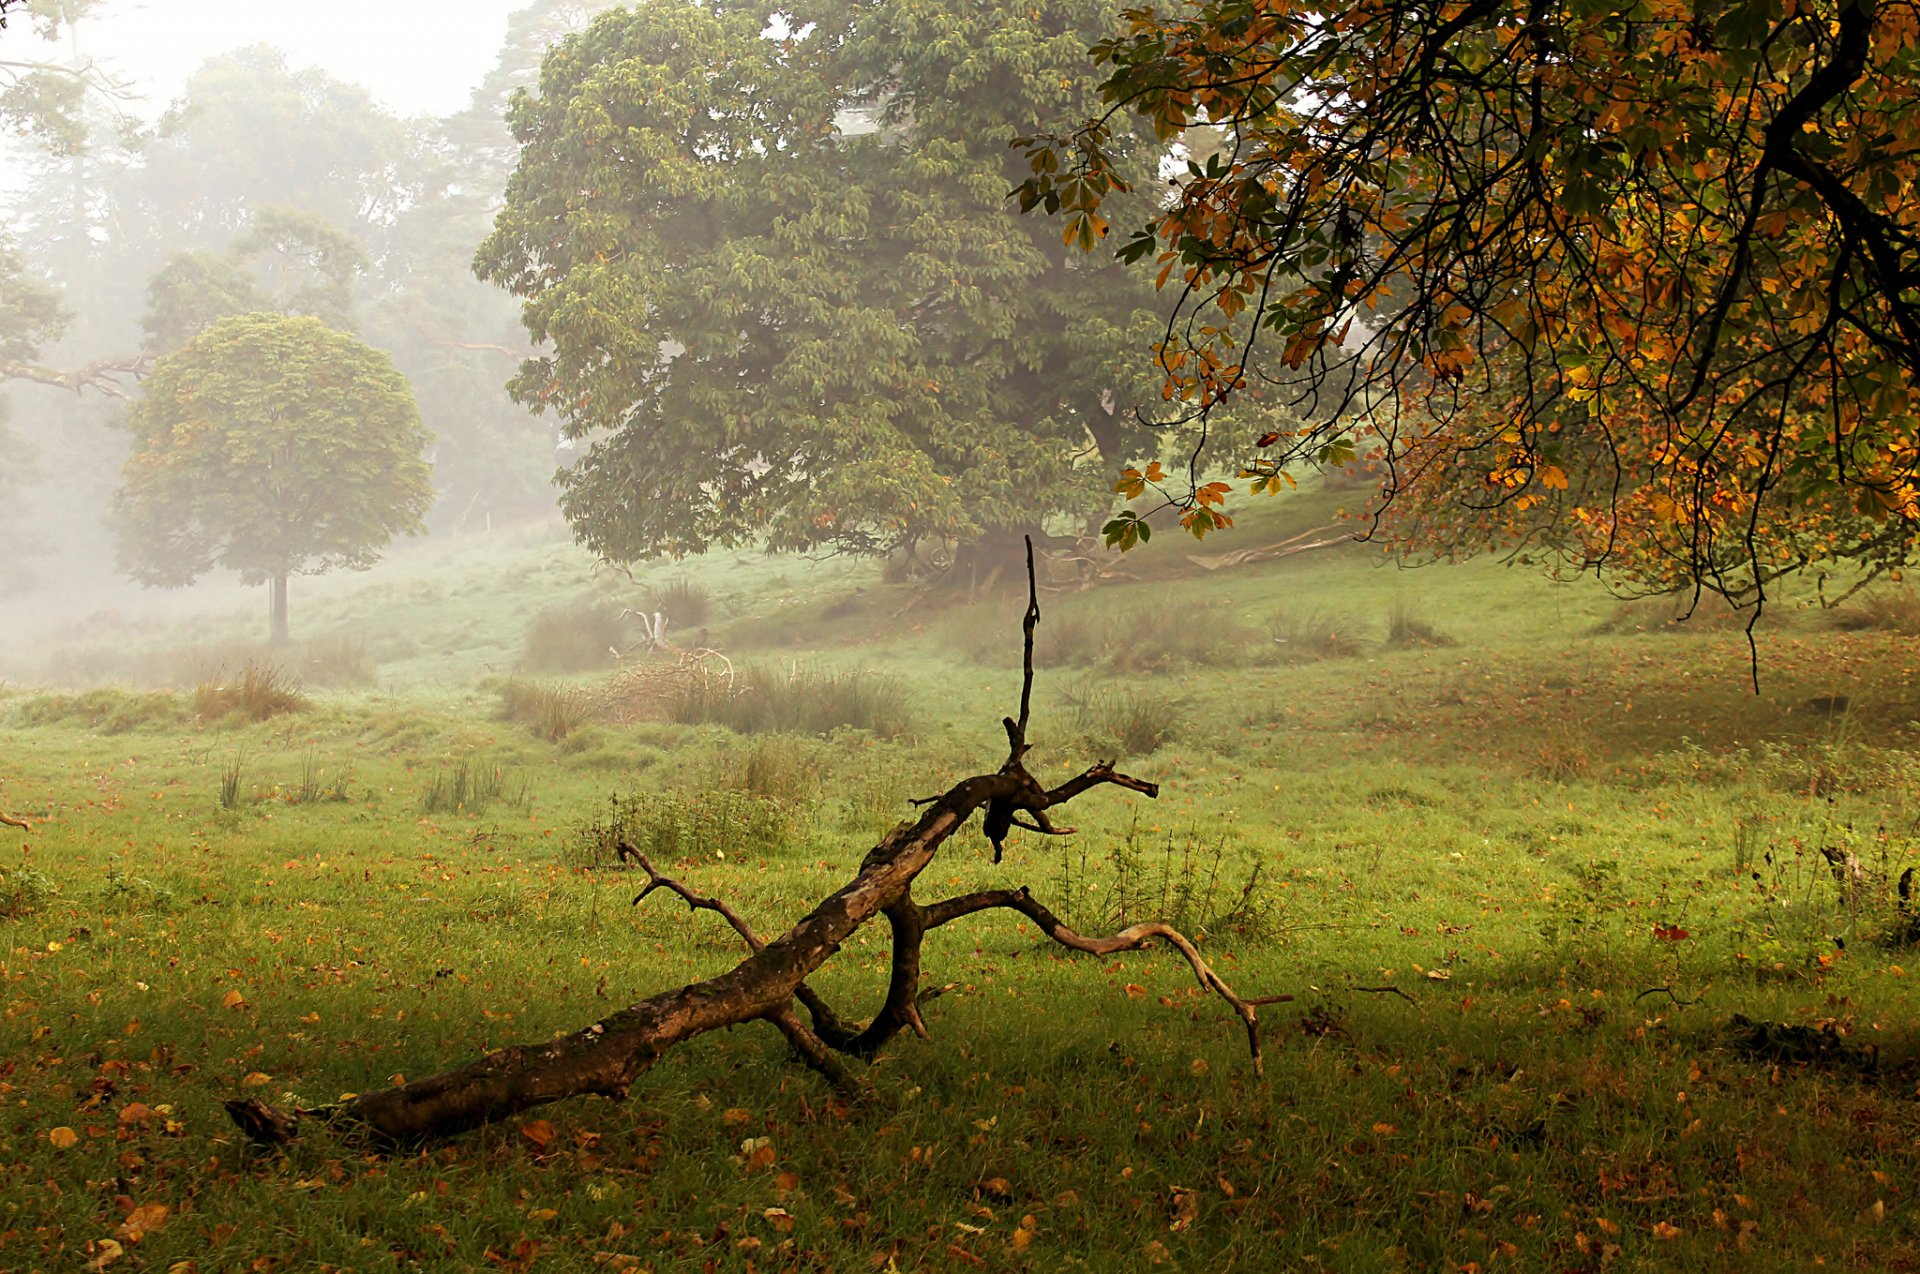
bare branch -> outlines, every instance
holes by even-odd
[[[1142,948],[1155,937],[1176,949],[1187,960],[1201,988],[1219,995],[1242,1021],[1246,1031],[1255,1074],[1264,1074],[1257,1018],[1258,1006],[1292,1000],[1292,995],[1278,995],[1248,999],[1239,996],[1209,965],[1189,938],[1163,922],[1144,922],[1130,926],[1107,938],[1090,938],[1072,930],[1023,887],[1013,890],[982,891],[945,900],[923,908],[924,927],[929,930],[961,917],[996,908],[1012,909],[1034,921],[1046,936],[1063,947],[1097,956],[1106,956]]]

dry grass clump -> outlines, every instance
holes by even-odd
[[[222,668],[203,678],[192,692],[194,710],[204,721],[236,716],[258,723],[282,714],[307,710],[311,703],[297,681],[284,667],[249,658],[236,674],[230,675]]]
[[[609,605],[591,600],[579,600],[570,604],[542,609],[529,624],[518,666],[524,671],[543,673],[574,673],[606,667],[615,660],[617,650],[632,639],[637,631],[623,621],[620,612]]]
[[[688,696],[698,697],[731,692],[737,680],[733,665],[725,657],[709,651],[683,652],[671,661],[659,658],[627,662],[593,694],[593,715],[617,723],[669,718],[669,706]]]

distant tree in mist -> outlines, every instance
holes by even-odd
[[[517,95],[509,117],[521,154],[494,232],[479,251],[478,271],[523,299],[526,329],[549,349],[524,365],[511,391],[588,446],[584,460],[563,477],[563,507],[583,543],[622,561],[760,540],[777,549],[877,551],[920,540],[993,549],[1059,515],[1089,516],[1107,508],[1105,472],[1161,444],[1131,422],[1126,408],[1159,390],[1144,350],[1160,327],[1150,283],[1063,245],[1058,227],[1018,215],[1005,201],[1020,175],[1008,140],[1046,118],[1073,118],[1098,104],[1085,47],[1118,19],[1119,6],[1092,0],[1043,0],[1015,7],[942,0],[814,6],[792,37],[768,28],[766,11],[661,0],[603,14],[547,55],[537,94]]]
[[[148,352],[160,354],[177,348],[220,319],[238,314],[272,311],[290,315],[310,315],[341,331],[354,331],[358,326],[353,294],[354,281],[369,265],[361,244],[320,215],[289,208],[262,207],[224,255],[199,249],[174,254],[149,281],[143,331]]]
[[[217,568],[236,569],[244,582],[272,585],[272,639],[288,638],[287,588],[290,575],[369,567],[395,535],[417,533],[434,493],[421,452],[428,440],[410,388],[385,355],[313,318],[261,313],[224,318],[156,365],[128,419],[135,439],[114,507],[123,568],[137,580],[155,586],[182,586]]]

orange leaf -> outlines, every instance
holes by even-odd
[[[47,1139],[56,1149],[65,1150],[74,1146],[79,1140],[78,1134],[69,1126],[59,1126],[50,1130],[47,1134]]]
[[[552,1124],[545,1120],[535,1120],[521,1126],[519,1130],[521,1135],[530,1145],[536,1153],[545,1153],[557,1135]]]
[[[146,1234],[158,1229],[166,1220],[170,1212],[168,1205],[155,1202],[139,1204],[129,1213],[121,1225],[114,1231],[115,1237],[130,1242],[139,1243]]]

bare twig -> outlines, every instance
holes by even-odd
[[[1687,1007],[1699,1002],[1701,997],[1696,997],[1692,999],[1681,999],[1668,985],[1645,989],[1634,998],[1635,1005],[1650,996],[1661,994],[1665,994],[1675,1007]]]
[[[958,896],[923,908],[924,927],[929,930],[956,919],[988,909],[1008,908],[1028,917],[1054,942],[1070,949],[1101,957],[1142,948],[1155,937],[1175,949],[1187,960],[1201,988],[1219,995],[1232,1009],[1245,1026],[1255,1074],[1264,1074],[1256,1008],[1293,999],[1289,994],[1248,999],[1239,996],[1210,966],[1189,938],[1163,922],[1140,922],[1105,938],[1091,938],[1073,931],[1023,887],[1013,890],[993,890]]]

